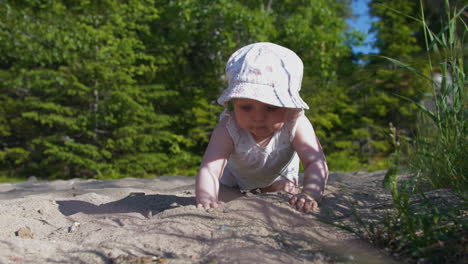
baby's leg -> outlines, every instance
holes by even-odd
[[[292,194],[296,194],[300,192],[299,191],[296,184],[293,182],[287,179],[281,179],[283,180],[278,180],[271,184],[271,185],[264,188],[260,188],[261,192],[265,193],[268,192],[277,192],[282,191],[287,192]]]
[[[218,200],[225,202],[225,203],[235,199],[243,196],[243,195],[240,191],[238,185],[237,187],[237,182],[234,176],[230,173],[229,169],[226,168],[223,173],[222,177],[220,180],[220,187],[219,191]]]
[[[230,201],[238,198],[243,197],[243,195],[239,189],[240,188],[232,187],[222,184],[220,184],[220,188],[219,193],[218,200],[226,203]]]

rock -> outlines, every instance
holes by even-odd
[[[34,235],[30,228],[27,226],[21,228],[15,232],[15,235],[22,238],[34,238]]]
[[[153,217],[153,213],[150,209],[147,214],[147,218],[150,219]]]
[[[37,177],[33,175],[33,176],[28,177],[28,180],[27,181],[31,183],[37,183],[38,181]]]
[[[80,224],[79,222],[75,222],[68,228],[68,232],[71,233],[76,231],[80,225]]]

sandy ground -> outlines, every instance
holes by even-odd
[[[353,233],[336,226],[343,225],[355,228],[360,227],[352,211],[356,211],[365,219],[376,220],[389,201],[390,195],[381,188],[384,171],[379,172],[331,173],[324,198],[319,211],[309,214],[300,213],[289,207],[284,193],[242,195],[231,189],[224,189],[226,203],[217,209],[204,210],[195,208],[194,178],[182,177],[160,177],[152,179],[127,179],[103,181],[78,179],[46,182],[34,180],[22,183],[0,184],[0,263],[234,263],[395,263],[385,253],[370,245]]]

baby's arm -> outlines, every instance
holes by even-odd
[[[297,119],[298,124],[293,142],[293,146],[299,156],[305,170],[304,175],[303,191],[301,194],[293,196],[290,201],[291,205],[295,205],[298,210],[306,212],[312,211],[318,207],[317,203],[321,200],[322,196],[328,177],[328,169],[323,151],[312,125],[304,114]]]
[[[233,149],[233,143],[226,128],[226,120],[222,120],[213,131],[209,144],[205,153],[203,159],[200,169],[196,178],[196,199],[197,207],[201,208],[202,207],[206,209],[216,207],[221,203],[218,199],[219,185],[219,181],[227,162],[227,160]]]

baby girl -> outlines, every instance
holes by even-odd
[[[324,155],[311,123],[304,114],[304,110],[309,108],[299,95],[303,72],[303,62],[293,51],[272,43],[255,43],[237,50],[227,62],[226,69],[229,86],[218,99],[218,103],[227,107],[220,117],[219,122],[213,132],[196,179],[196,193],[197,207],[208,209],[217,207],[222,202],[218,199],[220,184],[246,191],[258,189],[262,192],[288,192],[290,205],[303,212],[310,212],[318,208],[328,177],[328,169]],[[303,188],[298,187],[299,162],[304,168]]]

